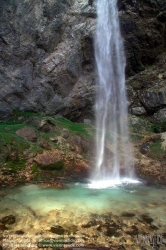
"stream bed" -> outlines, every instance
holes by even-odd
[[[84,183],[66,183],[63,187],[57,188],[44,184],[37,185],[35,184],[29,184],[12,188],[5,188],[0,190],[0,229],[3,249],[37,249],[40,245],[40,241],[47,240],[46,249],[56,249],[59,247],[68,247],[103,246],[112,249],[143,249],[151,249],[155,243],[155,249],[165,249],[166,225],[166,196],[165,187],[161,186],[147,186],[143,184],[127,184],[104,189],[97,189],[89,188],[88,184]],[[49,241],[54,239],[54,248]],[[154,242],[151,240],[154,235],[157,237]],[[61,240],[60,245],[56,245],[58,240]]]

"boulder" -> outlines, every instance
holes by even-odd
[[[50,231],[53,233],[60,235],[63,235],[65,232],[64,228],[60,226],[54,226],[52,227],[51,227]]]
[[[3,217],[0,221],[4,224],[10,225],[15,223],[16,221],[16,220],[15,216],[12,215],[8,215],[8,216]]]
[[[41,154],[38,154],[34,159],[34,160],[39,167],[44,170],[59,170],[63,169],[64,164],[62,155],[60,151],[58,150],[48,150]]]
[[[22,128],[16,131],[16,134],[22,138],[23,139],[30,142],[36,142],[37,140],[37,136],[34,128],[25,126],[25,127]]]

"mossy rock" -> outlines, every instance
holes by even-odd
[[[58,161],[58,162],[47,165],[42,165],[41,163],[40,168],[43,170],[62,170],[64,166],[64,162],[62,161]]]

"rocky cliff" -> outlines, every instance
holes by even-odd
[[[0,92],[0,120],[8,119],[16,109],[35,112],[42,112],[53,115],[60,114],[72,120],[77,120],[84,117],[89,117],[93,115],[93,107],[94,103],[96,86],[95,81],[95,70],[93,50],[93,38],[95,30],[96,16],[95,1],[81,0],[43,0],[39,1],[35,0],[1,0],[0,5]],[[129,78],[128,83],[129,107],[132,114],[141,115],[149,115],[152,117],[160,117],[162,112],[162,119],[165,119],[166,94],[165,79],[166,70],[164,67],[165,57],[162,56],[166,47],[166,4],[164,0],[119,0],[118,5],[122,33],[124,38],[124,42],[127,62],[126,73]],[[150,68],[147,68],[153,64],[157,65]]]

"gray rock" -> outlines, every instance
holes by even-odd
[[[143,154],[145,154],[149,151],[150,147],[149,143],[145,143],[147,144],[143,144],[140,149],[140,152]]]
[[[0,19],[0,52],[1,56],[0,61],[0,120],[5,120],[11,118],[14,109],[20,109],[21,111],[42,112],[52,115],[59,114],[72,120],[91,117],[94,112],[94,104],[96,89],[94,67],[94,46],[93,39],[95,31],[96,19],[96,10],[95,1],[91,0],[54,0],[48,0],[42,1],[32,0],[12,1],[0,0],[0,7],[1,14]],[[165,3],[161,0],[148,1],[144,0],[133,2],[134,1],[119,0],[118,4],[121,28],[123,35],[127,61],[127,66],[126,70],[128,77],[145,69],[145,67],[152,64],[158,60],[158,56],[163,52],[166,46],[165,31]],[[146,89],[142,96],[143,106],[151,111],[151,108],[158,109],[165,104],[164,90],[157,94]],[[133,113],[137,115],[143,115],[144,111],[143,107],[133,106]],[[147,82],[136,82],[137,86],[144,87]],[[130,104],[134,101],[131,97]]]
[[[88,125],[91,125],[92,123],[90,119],[84,119],[83,122]]]
[[[162,108],[164,109],[160,109],[157,113],[156,111],[151,118],[153,122],[161,123],[165,121],[166,119],[166,108]]]
[[[34,142],[38,141],[37,140],[37,136],[34,128],[28,127],[24,127],[16,131],[16,134],[22,138],[23,139],[27,141]]]

